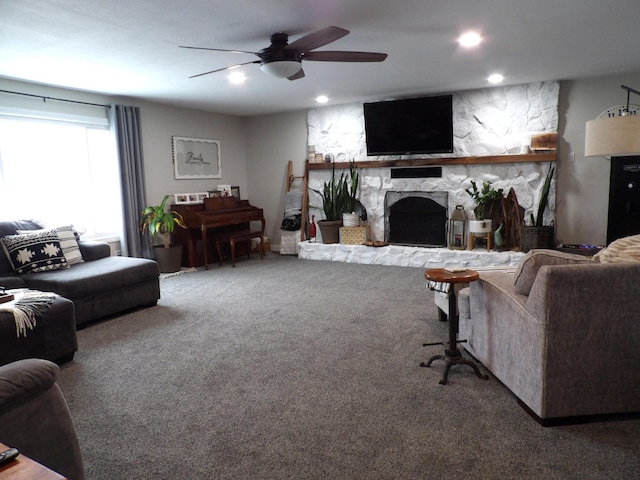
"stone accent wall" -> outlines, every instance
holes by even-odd
[[[391,179],[391,168],[367,168],[360,171],[359,200],[367,210],[373,240],[384,240],[384,196],[387,191],[444,191],[449,193],[449,212],[458,204],[463,204],[470,218],[475,204],[465,190],[473,179],[479,184],[489,180],[495,188],[503,188],[506,194],[510,188],[514,188],[521,206],[526,209],[526,217],[537,208],[539,192],[549,167],[549,163],[524,163],[477,165],[446,165],[446,157],[498,155],[520,153],[523,146],[528,146],[532,134],[558,130],[558,116],[557,112],[559,88],[558,82],[540,82],[529,84],[453,93],[454,125],[454,153],[446,155],[427,155],[384,157],[367,157],[362,102],[310,109],[308,113],[308,144],[323,154],[330,153],[337,162],[421,158],[431,157],[442,158],[442,178]],[[330,178],[331,171],[310,171],[309,182],[310,189],[321,189],[323,183]],[[544,217],[547,223],[555,218],[555,181],[552,181],[549,205]],[[316,215],[316,220],[323,218],[321,209],[313,208],[321,205],[320,197],[310,190],[310,214]]]

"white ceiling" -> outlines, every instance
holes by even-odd
[[[143,0],[0,0],[0,77],[15,79],[112,95],[133,97],[237,115],[258,115],[314,107],[317,94],[329,95],[332,104],[448,92],[487,87],[486,77],[495,71],[504,74],[506,84],[579,78],[640,71],[640,0],[418,0]],[[303,62],[306,78],[294,81],[269,77],[256,65],[243,66],[248,81],[239,86],[230,84],[225,71],[189,80],[190,75],[258,59],[254,55],[180,49],[178,44],[255,51],[268,46],[270,34],[281,30],[290,34],[290,41],[331,24],[350,30],[351,34],[318,50],[348,50],[382,52],[390,55],[383,63],[345,63]],[[456,44],[457,37],[469,28],[479,32],[484,40],[478,48],[465,51]]]

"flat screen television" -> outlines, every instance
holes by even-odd
[[[448,153],[453,152],[452,95],[447,95],[435,96],[394,100],[368,103],[364,103],[364,115],[367,156]]]

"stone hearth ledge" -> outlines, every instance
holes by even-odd
[[[489,251],[479,248],[472,250],[454,250],[446,248],[411,247],[407,246],[391,245],[380,247],[372,247],[361,245],[351,245],[312,243],[308,241],[298,242],[298,258],[312,260],[338,261],[348,263],[352,263],[427,268],[435,268],[459,266],[478,270],[500,268],[515,267],[525,254],[521,252],[511,251]]]

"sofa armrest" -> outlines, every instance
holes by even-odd
[[[56,381],[59,370],[56,364],[48,361],[37,359],[30,359],[13,362],[0,368],[0,414],[12,409],[14,407],[28,402],[53,386]]]
[[[7,289],[14,289],[25,288],[26,284],[21,276],[16,275],[14,276],[0,276],[0,286],[1,286]]]
[[[580,322],[584,319],[595,318],[603,319],[640,310],[640,297],[637,293],[637,280],[640,276],[640,263],[610,264],[601,264],[543,266],[539,270],[526,302],[526,310],[534,317],[545,323],[549,320],[563,323],[551,326],[555,328],[564,328],[571,321]],[[573,324],[574,329],[580,324]]]
[[[96,241],[81,240],[78,244],[84,261],[92,261],[111,256],[111,251],[108,243],[104,242]]]
[[[17,449],[34,460],[70,479],[84,480],[85,476],[80,447],[72,418],[62,391],[56,382],[60,367],[46,360],[32,358],[18,361],[0,367],[0,425],[2,425],[2,442]]]

